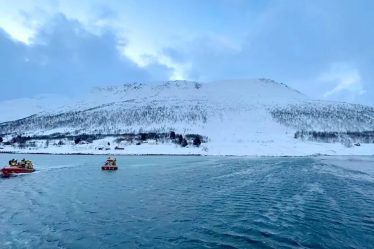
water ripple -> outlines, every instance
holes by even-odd
[[[280,158],[192,157],[119,157],[120,170],[116,172],[102,172],[99,167],[105,156],[58,156],[34,155],[32,159],[40,166],[36,174],[0,179],[0,248],[231,248],[374,248],[374,172],[371,158],[352,159],[336,158]],[[0,159],[7,161],[6,155],[1,154]]]

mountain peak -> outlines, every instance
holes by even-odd
[[[330,153],[340,148],[332,144],[321,146],[315,143],[304,144],[304,140],[330,142],[338,141],[350,146],[353,140],[356,144],[367,143],[373,139],[374,108],[363,106],[320,101],[312,101],[299,92],[282,83],[269,79],[257,79],[253,80],[229,80],[200,83],[193,81],[169,81],[154,83],[142,83],[134,82],[121,85],[96,88],[94,92],[70,103],[66,108],[54,112],[33,114],[29,113],[27,118],[0,124],[0,133],[10,140],[20,135],[35,138],[31,145],[48,136],[52,139],[63,138],[67,150],[88,149],[96,153],[94,144],[87,148],[74,145],[73,137],[84,134],[90,134],[100,143],[110,136],[110,144],[117,143],[122,146],[128,146],[138,152],[141,147],[147,154],[149,149],[160,152],[157,148],[168,147],[181,152],[186,150],[175,149],[175,145],[166,139],[171,131],[187,138],[196,137],[203,138],[204,145],[200,148],[190,147],[191,151],[198,151],[203,154],[246,155],[299,155],[301,147],[310,146],[310,149],[302,150],[302,153]],[[146,145],[138,147],[129,140],[125,144],[121,144],[124,134],[132,134],[134,138],[146,134],[165,139],[158,141],[166,144],[159,147],[153,147],[141,140]],[[372,148],[360,145],[361,149]],[[53,141],[57,147],[60,141]],[[7,149],[15,148],[8,145]],[[195,146],[190,140],[190,146]]]
[[[129,83],[127,83],[120,85],[112,85],[101,87],[97,87],[93,89],[92,93],[112,93],[116,94],[117,93],[122,93],[131,90],[136,90],[141,89],[144,85],[143,83],[133,82]]]

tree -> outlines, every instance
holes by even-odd
[[[147,134],[143,133],[141,135],[141,140],[143,141],[147,140]]]
[[[199,137],[195,137],[193,141],[193,145],[199,147],[201,144],[201,139]]]
[[[183,136],[181,135],[177,135],[176,138],[177,138],[177,142],[178,144],[182,144],[183,140]]]
[[[79,137],[78,137],[74,139],[74,143],[77,144],[78,144],[83,140]]]
[[[176,137],[176,135],[174,131],[171,131],[170,134],[170,139],[175,139]]]
[[[14,143],[25,144],[27,140],[32,139],[29,137],[23,137],[19,135],[11,139],[11,143],[14,144]]]
[[[92,142],[94,138],[94,136],[90,135],[92,136],[85,134],[80,135],[76,136],[74,140],[75,144],[79,144],[81,141]]]
[[[188,144],[186,139],[184,137],[183,140],[181,144],[182,147],[186,147]]]

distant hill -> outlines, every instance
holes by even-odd
[[[13,139],[13,143],[5,146],[3,150],[16,151],[20,150],[15,137],[28,137],[25,141],[22,149],[29,148],[28,143],[33,143],[33,150],[50,152],[79,152],[101,153],[99,144],[110,144],[109,151],[114,150],[114,144],[122,150],[115,153],[185,154],[252,155],[288,155],[325,154],[374,154],[374,108],[362,105],[312,100],[301,93],[281,83],[266,79],[259,80],[221,81],[206,83],[183,81],[171,81],[160,83],[147,84],[135,83],[95,89],[92,93],[78,101],[52,111],[43,111],[22,119],[0,123],[0,133],[8,143]],[[74,144],[73,139],[84,134],[92,137],[87,144]],[[176,142],[176,138],[170,137],[171,132],[182,137],[182,141]],[[202,141],[200,146],[193,143],[197,138]],[[48,136],[52,142],[45,146]],[[187,144],[179,146],[186,137]],[[150,146],[151,139],[156,141],[154,145]],[[64,143],[57,146],[57,140]]]

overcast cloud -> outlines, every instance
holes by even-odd
[[[44,93],[75,94],[98,85],[118,84],[131,81],[153,81],[173,79],[181,79],[206,81],[223,79],[270,78],[287,84],[314,98],[352,102],[374,105],[374,72],[372,68],[374,60],[374,34],[370,31],[374,25],[374,16],[371,12],[374,6],[372,1],[333,0],[329,1],[248,1],[244,0],[170,1],[137,1],[133,0],[123,1],[36,1],[26,0],[12,1],[0,0],[0,69],[3,94],[0,98],[28,97]]]

